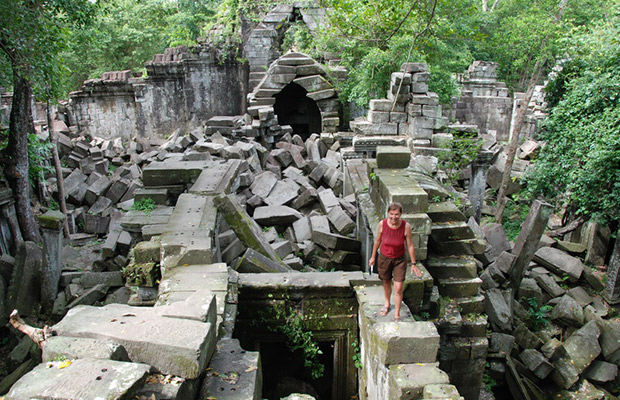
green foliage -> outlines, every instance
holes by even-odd
[[[462,169],[471,164],[477,157],[482,145],[482,139],[476,133],[460,132],[452,132],[454,136],[450,148],[443,150],[438,154],[438,167],[446,173],[449,183],[454,184],[460,177]]]
[[[548,305],[539,305],[538,299],[534,297],[530,298],[522,298],[521,301],[523,303],[528,307],[527,312],[524,323],[525,322],[529,329],[535,332],[539,331],[550,324],[549,314],[552,310],[552,306]]]
[[[144,198],[142,199],[134,202],[132,206],[132,210],[137,211],[142,211],[146,213],[144,214],[150,215],[151,212],[156,208],[156,204],[154,200],[151,198]]]
[[[525,201],[519,200],[518,196],[514,195],[511,197],[507,197],[506,204],[504,211],[502,225],[509,241],[515,240],[519,234],[524,221],[529,213],[530,207],[529,201]]]
[[[287,338],[287,345],[291,351],[302,350],[304,354],[304,367],[309,370],[313,379],[318,379],[322,377],[324,373],[325,367],[320,361],[318,356],[322,354],[317,342],[313,339],[312,332],[304,329],[303,315],[300,311],[290,306],[286,306],[284,309],[278,308],[276,311],[276,318],[285,320],[283,324],[267,328],[273,331],[284,334]]]
[[[200,1],[184,0],[108,0],[103,2],[93,23],[84,29],[74,30],[71,37],[72,47],[70,51],[65,51],[63,55],[72,74],[64,83],[68,90],[77,90],[85,79],[99,78],[103,72],[117,70],[143,71],[145,62],[149,61],[155,54],[162,53],[166,47],[197,44],[198,37],[205,34],[204,27],[214,17],[216,4],[215,0]]]
[[[307,26],[301,19],[291,24],[285,33],[284,36],[281,47],[283,53],[290,51],[297,51],[308,55],[319,60],[320,55],[317,49],[317,45],[310,31]]]
[[[51,199],[49,203],[49,209],[52,210],[59,210],[59,203],[56,201],[52,199]]]
[[[352,357],[356,368],[360,369],[364,366],[363,365],[361,354],[361,350],[359,345],[357,341],[352,341],[351,346],[353,350],[353,355]]]
[[[34,134],[29,134],[28,137],[27,147],[29,160],[29,180],[31,184],[44,179],[45,175],[54,172],[54,170],[49,163],[49,159],[51,155],[53,145],[47,141],[44,141]],[[0,152],[4,151],[8,143],[9,130],[4,130],[0,130]]]
[[[540,153],[534,169],[526,178],[530,196],[543,196],[558,206],[570,206],[577,215],[590,216],[602,222],[620,221],[620,120],[620,47],[617,39],[620,35],[620,9],[609,18],[596,23],[594,28],[588,31],[583,29],[567,41],[566,55],[568,60],[550,88],[555,105],[547,119],[543,123],[539,138],[547,143]]]
[[[464,10],[471,10],[470,2],[466,1],[409,2],[402,0],[382,0],[370,2],[359,0],[325,0],[329,25],[320,34],[318,40],[322,49],[340,54],[341,62],[349,71],[348,79],[340,87],[342,99],[366,107],[371,98],[386,98],[391,73],[399,70],[403,62],[426,62],[430,64],[432,73],[429,86],[438,93],[442,102],[447,102],[452,95],[456,93],[454,82],[450,74],[454,72],[461,72],[472,60],[467,47],[462,40],[464,35],[475,32],[472,28],[463,33],[452,22],[455,15],[472,15]]]
[[[19,0],[0,2],[0,70],[0,85],[7,87],[12,86],[14,76],[10,72],[12,68],[22,76],[27,78],[37,98],[47,99],[58,97],[62,90],[61,79],[67,72],[60,53],[70,45],[68,39],[70,30],[87,24],[94,14],[98,3],[85,0],[37,0],[33,1]]]
[[[492,392],[493,389],[496,385],[497,387],[497,381],[489,375],[485,373],[483,376],[483,382],[487,391]]]

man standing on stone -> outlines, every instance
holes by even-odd
[[[369,262],[371,268],[375,263],[375,256],[379,250],[378,261],[378,273],[383,285],[385,302],[383,308],[378,312],[382,316],[386,316],[390,310],[390,302],[392,291],[392,280],[394,280],[394,294],[395,314],[394,319],[397,323],[401,320],[400,311],[403,295],[403,284],[406,273],[406,267],[405,242],[411,261],[411,273],[415,273],[417,277],[421,277],[421,271],[417,268],[410,224],[405,221],[401,220],[402,210],[401,204],[394,202],[388,206],[388,217],[380,222]]]

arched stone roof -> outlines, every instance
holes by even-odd
[[[341,104],[336,90],[328,78],[325,68],[308,55],[296,52],[289,52],[273,62],[260,82],[248,96],[248,112],[251,116],[256,114],[255,109],[263,107],[273,107],[276,101],[275,95],[279,94],[288,84],[295,83],[304,88],[307,92],[306,96],[315,102],[321,113],[321,124],[323,132],[335,132],[339,131],[340,121],[339,112]]]

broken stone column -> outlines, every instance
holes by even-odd
[[[510,279],[512,288],[518,288],[523,277],[524,270],[529,264],[538,248],[538,244],[552,212],[552,206],[545,202],[536,199],[532,204],[528,215],[516,240],[515,245],[511,252],[517,257],[510,272]]]
[[[606,286],[603,294],[608,301],[615,303],[620,299],[620,273],[619,275],[620,267],[620,239],[616,239],[616,240],[612,254],[607,271],[607,275]]]
[[[470,183],[468,196],[472,205],[474,218],[479,224],[481,217],[482,209],[484,202],[484,193],[486,186],[486,182],[487,172],[490,165],[493,153],[483,149],[479,154],[477,159],[472,164],[472,177]]]
[[[51,311],[55,300],[57,296],[62,264],[61,260],[62,254],[63,225],[65,217],[61,212],[50,210],[39,217],[41,228],[44,254],[41,272],[41,302],[43,309]]]

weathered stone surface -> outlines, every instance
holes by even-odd
[[[591,320],[564,341],[563,346],[566,353],[564,358],[569,359],[575,370],[579,373],[583,372],[601,352],[601,348],[598,341],[600,335],[600,331],[595,322]]]
[[[110,304],[103,307],[80,306],[69,311],[63,320],[54,326],[59,335],[64,336],[111,340],[120,344],[126,349],[130,359],[134,362],[141,362],[151,365],[164,374],[172,374],[192,379],[198,377],[203,370],[215,346],[215,329],[211,324],[184,319],[160,317],[155,309],[136,307],[117,304]]]
[[[275,261],[279,263],[279,258],[268,242],[261,235],[262,230],[254,220],[235,202],[231,196],[218,195],[214,202],[230,226],[235,232],[239,238],[247,247],[255,250]]]
[[[584,316],[582,307],[571,297],[567,295],[564,295],[553,309],[551,313],[551,318],[569,326],[581,327],[584,322]]]
[[[110,360],[92,359],[75,359],[65,368],[59,368],[61,361],[40,364],[16,383],[5,397],[6,399],[16,400],[41,398],[52,399],[77,399],[82,398],[131,399],[144,383],[151,367],[145,364],[122,362]]]
[[[534,261],[542,265],[551,271],[561,276],[566,275],[568,276],[571,282],[577,282],[583,271],[583,265],[580,260],[567,254],[561,250],[550,247],[544,247],[539,249],[538,249],[534,255]]]
[[[313,230],[312,236],[312,240],[316,243],[326,248],[331,249],[353,251],[359,251],[361,247],[361,243],[357,240],[349,238],[344,236],[318,230]]]
[[[302,214],[298,211],[290,207],[282,205],[272,205],[268,206],[257,207],[254,211],[254,221],[263,226],[286,225],[293,223],[302,217]]]
[[[484,233],[484,237],[491,246],[491,250],[489,256],[489,260],[494,261],[503,251],[510,251],[511,248],[504,230],[502,224],[491,223],[493,224],[486,224],[481,227]]]
[[[248,248],[240,259],[238,263],[235,267],[236,271],[247,273],[281,272],[286,272],[292,269],[285,264],[268,258],[251,248]]]
[[[530,211],[522,227],[521,231],[511,252],[513,254],[517,256],[510,273],[510,278],[512,287],[518,287],[523,276],[523,272],[532,259],[537,249],[540,238],[546,226],[552,211],[552,207],[547,203],[537,200],[532,203]]]
[[[339,206],[339,202],[337,198],[331,189],[327,189],[322,191],[318,192],[318,198],[322,208],[325,213],[327,214],[331,208]]]
[[[39,270],[42,264],[42,249],[33,242],[23,242],[19,245],[15,259],[15,265],[7,293],[6,311],[9,312],[14,309],[18,309],[21,316],[35,316],[38,310],[38,301],[40,298]]]
[[[375,323],[370,333],[370,339],[374,348],[369,349],[378,359],[384,365],[415,363],[435,362],[439,346],[439,334],[433,324],[429,322],[409,322],[401,324],[392,322]]]
[[[562,287],[557,284],[552,276],[548,274],[541,274],[534,277],[540,287],[546,292],[553,297],[558,297],[563,296],[566,292]]]
[[[588,379],[598,383],[603,383],[613,381],[617,377],[618,373],[618,365],[603,361],[594,360],[588,368],[584,371],[583,376]]]
[[[448,375],[433,363],[428,364],[420,363],[413,364],[391,365],[389,368],[389,398],[397,399],[416,398],[421,398],[424,387],[430,384],[448,384],[449,380]]]
[[[42,362],[47,362],[57,360],[62,358],[71,360],[85,358],[106,359],[120,361],[129,361],[127,353],[125,349],[117,343],[109,340],[101,340],[85,338],[77,338],[62,336],[53,336],[48,338],[42,352]]]
[[[344,211],[340,206],[335,206],[330,208],[327,214],[329,220],[340,234],[346,235],[352,232],[356,228],[356,224]]]
[[[305,240],[310,240],[312,236],[312,228],[310,222],[310,218],[306,217],[303,217],[293,222],[292,226],[294,230],[295,238],[299,244]],[[329,230],[329,225],[328,228]]]
[[[287,204],[297,197],[297,194],[300,186],[293,181],[287,179],[285,180],[276,182],[276,183],[270,192],[268,196],[264,198],[264,202],[270,206],[278,206]]]
[[[511,354],[513,347],[515,343],[515,337],[511,335],[497,332],[492,332],[490,336],[489,345],[488,349],[489,353],[496,353],[502,355],[507,355]]]
[[[499,289],[490,289],[486,291],[485,306],[485,311],[488,315],[490,323],[495,330],[501,332],[510,332],[512,329],[512,313],[510,307],[506,302],[505,298]]]
[[[553,370],[553,365],[538,351],[534,349],[526,349],[521,352],[522,353],[518,356],[528,369],[534,373],[534,375],[541,379],[545,379]]]
[[[205,399],[212,397],[223,400],[230,400],[243,398],[248,399],[259,399],[262,394],[262,371],[258,352],[245,351],[241,348],[237,339],[222,339],[217,344],[217,349],[209,364],[207,372],[200,391],[200,398]],[[239,379],[230,379],[237,376]]]
[[[411,152],[408,147],[400,146],[377,146],[376,153],[377,167],[385,169],[403,169],[408,167],[411,159]]]

